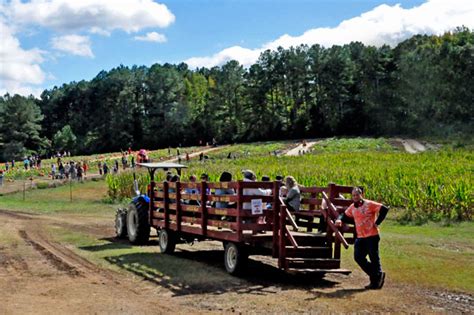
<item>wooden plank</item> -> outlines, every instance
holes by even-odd
[[[177,203],[172,206],[175,206],[176,208],[176,212],[177,230],[178,232],[181,231],[182,216],[181,205],[181,195],[180,197],[181,191],[181,187],[180,182],[177,182],[176,185],[176,197]]]
[[[202,235],[206,235],[207,229],[207,219],[208,219],[206,203],[207,201],[207,196],[205,193],[201,193],[201,201],[200,199],[201,205],[201,220],[202,218],[201,225]],[[201,192],[206,192],[207,187],[207,183],[203,181],[202,183],[201,181]]]
[[[213,195],[207,195],[207,200],[210,201],[230,202],[237,202],[238,196],[234,195],[217,195],[219,196]]]
[[[225,216],[229,216],[236,217],[238,214],[238,210],[233,208],[208,208],[207,210],[208,214],[215,215]]]
[[[334,206],[349,207],[353,202],[352,200],[346,199],[335,198],[331,200]]]
[[[201,199],[201,194],[192,194],[182,193],[181,195],[181,199],[184,200],[191,200],[200,201]]]
[[[207,233],[208,237],[218,240],[222,240],[229,241],[237,242],[239,241],[239,237],[237,233],[228,231],[222,231],[208,230]]]
[[[242,239],[242,229],[241,227],[242,219],[240,214],[243,208],[243,203],[242,199],[243,191],[243,185],[242,187],[243,181],[239,180],[237,184],[237,194],[238,198],[237,203],[238,214],[236,219],[237,227],[238,241],[241,241]]]
[[[197,182],[182,182],[181,184],[181,188],[184,189],[189,188],[193,189],[197,189],[201,187],[200,186],[201,184]]]
[[[279,248],[278,243],[279,220],[279,213],[280,209],[279,208],[280,204],[279,195],[279,191],[281,183],[276,181],[275,181],[273,185],[273,201],[272,206],[273,210],[272,217],[273,226],[272,247],[272,256],[273,258],[277,258],[279,254],[278,253]]]
[[[285,228],[285,233],[290,242],[294,248],[298,248],[298,244],[293,236],[288,229],[286,225]]]
[[[164,198],[164,204],[163,206],[164,212],[165,228],[168,229],[169,227],[169,206],[168,208],[169,200],[168,196],[169,192],[168,187],[168,182],[164,182],[163,184]]]
[[[325,187],[300,187],[300,191],[302,194],[305,193],[314,193],[318,194],[324,191],[327,191],[327,188]]]
[[[201,218],[192,217],[184,216],[184,214],[181,218],[182,222],[185,223],[201,225],[202,221]]]
[[[273,197],[271,196],[250,195],[242,195],[241,198],[241,202],[244,203],[248,202],[250,203],[252,199],[260,199],[265,203],[270,203],[273,201]]]
[[[289,257],[312,258],[331,258],[332,256],[332,250],[330,247],[324,246],[300,246],[296,248],[292,246],[287,246],[286,249],[286,256]]]
[[[188,205],[181,203],[181,207],[182,211],[191,212],[200,212],[201,208],[201,206],[195,205]]]
[[[322,211],[320,210],[302,210],[292,213],[296,216],[305,217],[318,217],[322,216]]]
[[[152,217],[153,218],[165,219],[163,218],[165,217],[164,213],[156,212],[157,211],[153,212]]]
[[[155,201],[154,204],[155,209],[160,208],[164,208],[164,201]]]
[[[261,230],[270,231],[272,230],[272,225],[268,223],[264,224],[254,223],[242,223],[241,225],[241,229],[244,230],[261,231]]]
[[[254,181],[256,182],[251,182],[241,181],[242,188],[244,189],[248,189],[252,188],[257,189],[259,188],[264,189],[273,189],[273,183],[271,182],[260,182]]]
[[[316,258],[286,258],[288,268],[292,268],[299,269],[303,268],[306,269],[311,269],[315,268],[320,269],[336,269],[340,268],[340,259]]]
[[[237,187],[237,182],[218,182],[214,183],[207,183],[209,189],[236,189]]]
[[[207,225],[217,227],[230,229],[235,230],[237,229],[237,224],[232,222],[225,221],[219,220],[214,220],[208,219],[207,221]]]
[[[164,192],[162,191],[155,191],[154,193],[154,197],[157,198],[164,198]]]
[[[301,204],[314,205],[320,206],[322,202],[322,199],[312,198],[302,198],[301,200]]]

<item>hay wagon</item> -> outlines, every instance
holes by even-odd
[[[160,250],[164,253],[173,253],[176,245],[180,243],[210,240],[222,241],[224,248],[224,262],[226,270],[231,274],[238,274],[244,271],[249,255],[266,255],[277,259],[278,267],[287,271],[297,271],[347,274],[351,271],[340,268],[341,246],[348,247],[354,240],[354,226],[345,225],[339,230],[334,223],[337,216],[351,204],[350,198],[344,197],[351,193],[352,187],[331,184],[326,187],[302,187],[301,210],[292,214],[286,207],[279,195],[281,182],[248,182],[244,181],[226,182],[155,182],[154,177],[156,169],[176,169],[179,175],[184,165],[172,163],[142,163],[141,166],[147,168],[151,178],[146,194],[135,197],[127,209],[118,210],[116,218],[117,237],[127,237],[132,244],[145,244],[149,240],[151,227],[157,230]]]

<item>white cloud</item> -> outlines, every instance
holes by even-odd
[[[65,36],[53,37],[51,41],[51,44],[54,49],[74,55],[93,58],[94,56],[91,49],[91,44],[90,40],[88,36],[72,35],[63,35]]]
[[[265,44],[258,48],[252,49],[236,46],[225,49],[211,56],[190,58],[184,61],[191,67],[210,67],[222,64],[233,59],[238,61],[245,66],[249,66],[257,60],[260,53],[267,49],[275,49],[280,46],[286,48],[303,44],[311,45],[318,44],[328,47],[335,45],[342,45],[356,40],[368,45],[380,46],[384,44],[394,45],[416,34],[440,34],[463,25],[474,29],[474,1],[470,0],[430,0],[420,6],[409,9],[405,9],[398,5],[391,6],[387,5],[381,5],[356,17],[343,21],[335,28],[317,28],[308,30],[299,36],[283,35],[274,41]]]
[[[136,32],[144,28],[155,27],[166,27],[175,21],[175,17],[165,5],[157,3],[151,0],[34,0],[24,2],[17,0],[13,0],[5,6],[5,12],[9,19],[20,25],[37,25],[58,31],[67,32],[90,31],[97,34],[107,34],[114,30],[122,30],[128,32]]]
[[[6,93],[28,95],[30,94],[39,95],[39,88],[34,86],[44,82],[46,75],[40,65],[43,61],[43,56],[44,52],[36,48],[27,50],[22,48],[19,41],[15,36],[15,30],[7,25],[0,16],[0,38],[1,42],[0,47],[0,96]]]
[[[138,41],[143,41],[154,42],[163,43],[167,41],[167,39],[165,35],[155,32],[150,32],[143,36],[135,36],[134,39]]]

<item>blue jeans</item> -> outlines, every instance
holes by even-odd
[[[377,235],[364,238],[356,238],[354,246],[354,258],[363,271],[373,279],[379,277],[382,271],[379,254],[379,243],[380,239],[379,235]],[[366,258],[367,254],[370,257],[370,263]]]

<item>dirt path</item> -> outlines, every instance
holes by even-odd
[[[285,153],[287,154],[284,155],[289,156],[295,156],[303,154],[308,152],[312,146],[313,146],[319,142],[321,141],[307,141],[305,146],[303,143],[302,143]]]
[[[395,140],[402,144],[406,152],[413,154],[426,151],[427,149],[427,147],[426,147],[418,141],[413,139],[404,139],[396,138]]]
[[[7,314],[90,314],[94,313],[115,314],[119,313],[136,314],[145,314],[168,313],[176,310],[160,300],[158,291],[140,281],[134,281],[122,275],[99,267],[78,255],[68,248],[52,241],[46,231],[41,228],[47,219],[37,216],[0,211],[0,216],[3,223],[1,233],[8,233],[8,241],[4,239],[0,250],[0,314]]]
[[[202,150],[189,154],[189,158],[191,159],[197,157],[202,153],[205,154],[213,151],[217,151],[225,148],[229,146],[230,145],[222,145],[224,146],[213,147]],[[174,158],[161,161],[164,162],[175,162],[179,160],[178,156]],[[182,154],[181,156],[181,160],[184,161],[185,161],[185,154]]]
[[[56,314],[125,313],[130,314],[202,312],[230,313],[235,312],[250,313],[367,312],[474,313],[474,300],[471,296],[431,290],[394,283],[389,277],[383,290],[366,291],[361,288],[368,280],[358,269],[351,276],[329,275],[322,280],[306,275],[289,275],[276,269],[268,258],[256,256],[250,260],[248,274],[241,278],[226,276],[211,286],[198,283],[188,283],[174,282],[171,276],[164,284],[163,277],[170,273],[164,266],[158,273],[143,267],[147,273],[117,272],[98,266],[79,255],[75,249],[55,241],[48,232],[47,226],[58,226],[101,239],[113,239],[112,218],[96,219],[85,216],[59,215],[36,215],[0,210],[0,219],[3,223],[0,227],[0,302],[0,314]],[[176,254],[168,258],[199,265],[214,272],[222,273],[222,244],[218,242],[203,242],[195,245],[179,245]],[[150,259],[165,259],[156,253],[149,252]],[[128,271],[129,265],[118,262],[118,266]],[[193,273],[203,272],[198,267]]]

